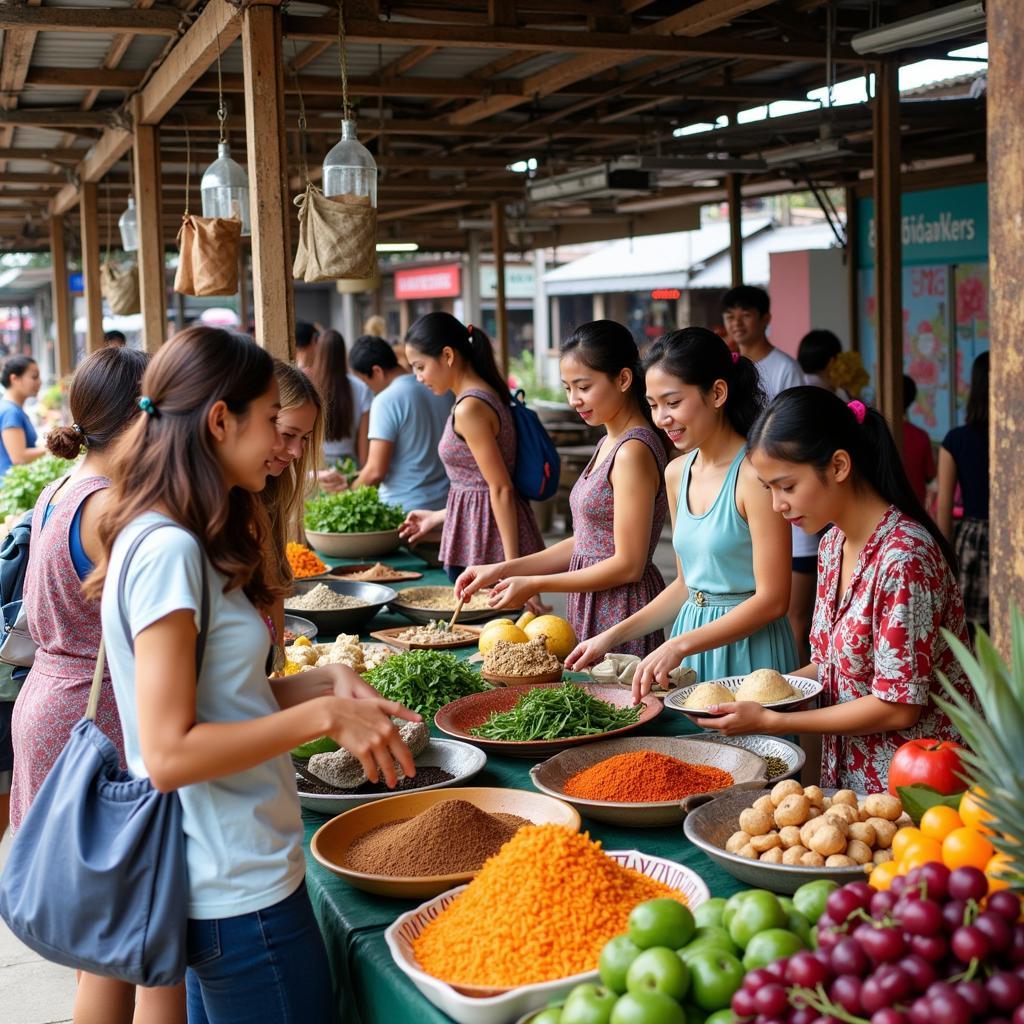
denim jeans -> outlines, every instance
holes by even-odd
[[[218,920],[188,920],[188,969],[186,977],[188,1024],[316,1024],[333,1019],[335,1013],[330,972],[323,940],[303,882],[290,897],[262,911]]]

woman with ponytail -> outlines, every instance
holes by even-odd
[[[901,743],[914,738],[959,741],[959,733],[933,700],[942,693],[937,676],[942,673],[970,700],[970,688],[944,636],[946,630],[967,644],[963,603],[954,575],[955,558],[949,543],[916,498],[884,418],[858,401],[848,403],[818,387],[799,387],[778,395],[754,426],[748,438],[749,460],[763,487],[769,489],[778,517],[812,535],[834,523],[820,545],[816,606],[811,631],[812,662],[798,673],[822,681],[828,707],[782,714],[745,701],[718,705],[719,717],[700,722],[728,734],[765,733],[821,734],[823,740],[822,785],[872,793],[886,789],[891,758]]]
[[[511,410],[509,389],[497,367],[489,338],[477,327],[465,326],[451,314],[433,311],[414,322],[405,339],[407,357],[416,378],[438,396],[452,390],[456,401],[438,450],[451,484],[444,516],[420,510],[410,511],[404,532],[413,540],[443,521],[440,557],[453,583],[467,566],[514,559],[543,549],[542,537],[528,502],[517,492],[512,482],[516,453],[516,436]]]
[[[667,686],[670,672],[680,665],[693,669],[701,682],[768,667],[787,672],[796,665],[795,647],[786,616],[790,585],[790,529],[772,513],[770,498],[745,459],[746,436],[763,405],[763,391],[753,362],[731,353],[723,340],[705,328],[692,327],[670,333],[654,344],[644,357],[646,395],[656,424],[684,457],[670,462],[665,474],[677,561],[677,578],[647,606],[576,648],[565,663],[572,671],[585,668],[628,641],[672,624],[671,638],[647,656],[638,667],[632,684],[635,700],[657,685]]]
[[[651,421],[637,347],[628,329],[613,321],[601,320],[580,326],[561,348],[561,378],[570,404],[589,426],[604,426],[606,435],[570,494],[575,536],[537,553],[495,564],[471,566],[456,581],[456,595],[463,599],[485,586],[494,586],[493,608],[516,608],[542,591],[568,593],[567,617],[579,638],[593,637],[645,607],[664,590],[664,580],[652,561],[668,508],[663,480],[667,452]],[[643,657],[664,641],[660,628],[619,644],[615,649]]]

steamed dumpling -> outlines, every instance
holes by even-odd
[[[734,699],[738,700],[753,701],[764,704],[788,699],[794,696],[794,689],[778,671],[771,669],[758,669],[747,675],[738,688]]]
[[[732,691],[718,683],[706,682],[698,685],[690,692],[682,707],[697,710],[704,710],[714,705],[735,701],[737,697]]]

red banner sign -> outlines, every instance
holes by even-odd
[[[455,297],[461,294],[461,266],[457,264],[443,266],[396,271],[395,276],[395,298],[400,299],[423,299]]]

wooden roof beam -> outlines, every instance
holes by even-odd
[[[101,128],[109,126],[120,114],[120,108],[109,108],[101,110],[82,111],[76,108],[57,108],[26,107],[13,110],[0,111],[0,125],[27,126],[53,128]]]
[[[154,36],[175,36],[184,26],[180,11],[167,7],[154,8],[146,11],[129,8],[101,8],[25,7],[4,5],[0,10],[0,29],[20,31],[100,34],[123,33]]]
[[[375,97],[380,95],[396,97],[432,97],[471,98],[492,94],[523,96],[523,86],[519,80],[502,80],[487,82],[466,78],[448,79],[409,77],[349,77],[348,88],[350,96]],[[286,93],[294,95],[300,92],[304,96],[328,96],[340,99],[341,91],[338,76],[302,76],[297,85],[293,75],[285,84]],[[193,92],[218,92],[218,81],[216,73],[206,73],[192,87]],[[224,92],[240,93],[244,91],[242,76],[238,74],[223,74],[222,79]]]
[[[4,33],[2,62],[0,60],[0,109],[13,109],[17,106],[18,98],[29,70],[37,33],[30,30],[12,30]],[[13,126],[0,127],[0,146],[10,146],[13,140],[15,130]],[[41,0],[26,0],[26,7],[39,7]]]
[[[11,160],[41,161],[61,165],[67,163],[76,163],[83,157],[86,151],[82,149],[66,147],[40,148],[0,147],[0,162]]]
[[[141,85],[145,73],[141,71],[102,68],[96,69],[41,67],[29,68],[24,84],[54,88],[110,90],[132,90]]]

